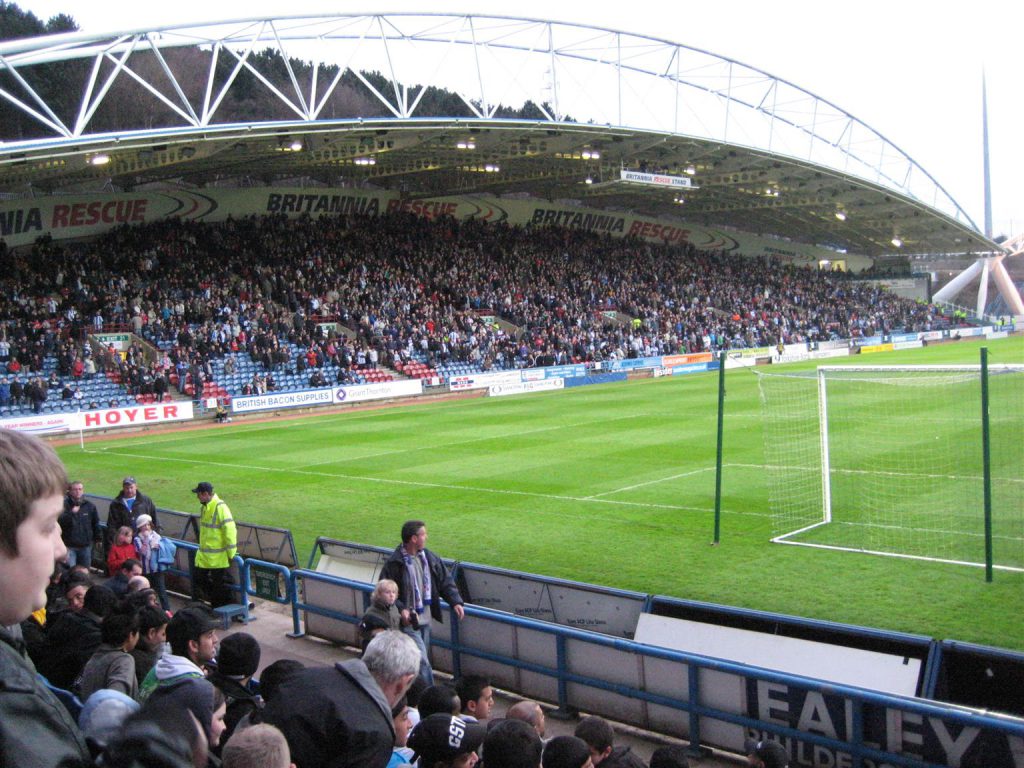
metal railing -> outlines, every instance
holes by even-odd
[[[959,764],[942,738],[960,734],[954,742],[967,737],[1010,756],[1024,737],[1024,720],[907,697],[901,697],[657,647],[466,604],[466,620],[456,621],[448,607],[447,634],[435,631],[432,647],[437,662],[458,677],[477,660],[486,662],[496,685],[510,669],[520,678],[545,679],[559,710],[570,714],[582,710],[623,721],[618,698],[641,704],[642,726],[657,725],[651,711],[661,709],[683,714],[674,734],[688,740],[695,752],[708,745],[740,752],[744,736],[751,732],[767,733],[807,748],[846,754],[853,768],[883,763],[914,768]],[[302,615],[324,617],[354,628],[362,613],[335,606],[358,607],[374,588],[370,584],[300,569],[291,572],[293,635],[304,635]],[[897,738],[887,728],[898,722],[935,730],[939,737],[918,739],[916,731]],[[329,600],[309,601],[304,595],[306,585],[317,584]],[[614,679],[617,671],[639,668],[638,684]],[[546,688],[534,682],[516,691],[539,699],[535,692]],[[729,707],[722,690],[740,692],[732,701],[748,705]],[[588,655],[601,662],[590,667],[602,673],[586,672]],[[503,652],[499,646],[506,635],[514,639]],[[677,687],[663,685],[666,679],[684,681]],[[520,646],[530,646],[533,659],[520,652]],[[824,722],[837,714],[845,722],[828,723]],[[962,752],[967,748],[962,741],[954,746]]]

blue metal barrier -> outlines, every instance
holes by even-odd
[[[305,635],[300,614],[303,611],[356,625],[361,620],[362,614],[356,616],[306,602],[299,597],[301,592],[298,586],[299,580],[307,580],[330,584],[335,584],[362,592],[366,595],[372,594],[374,586],[363,583],[304,569],[296,569],[290,573],[290,593],[293,597],[292,608],[293,632],[290,636],[295,637],[301,637]]]
[[[175,561],[175,565],[167,568],[163,573],[173,575],[182,578],[187,578],[191,582],[195,553],[198,549],[198,545],[193,543],[176,539],[171,539],[176,546]],[[188,567],[188,571],[177,567],[179,553],[186,553]]]
[[[1013,751],[1024,737],[1024,721],[915,699],[889,695],[657,647],[466,604],[466,627],[473,620],[485,621],[550,638],[556,648],[554,667],[476,646],[468,642],[447,605],[450,640],[435,636],[431,647],[448,650],[452,655],[452,671],[458,675],[466,658],[480,659],[553,679],[557,684],[557,705],[567,713],[578,709],[572,686],[583,686],[686,713],[691,747],[698,750],[702,744],[702,718],[767,733],[792,741],[796,749],[819,748],[849,754],[852,768],[882,764],[912,768],[933,768],[944,764],[915,757],[915,732],[908,726],[900,733],[908,737],[885,742],[874,739],[873,729],[893,718],[910,724],[941,723],[944,734],[954,741],[983,733],[1000,741],[997,746]],[[578,658],[581,646],[621,651],[640,663],[668,662],[686,673],[686,697],[667,695],[573,671],[569,648],[573,644]],[[354,625],[361,617],[300,600],[299,581],[313,581],[368,595],[373,585],[305,570],[292,570],[293,626],[296,635],[302,635],[301,610]],[[730,711],[707,701],[712,698],[704,675],[720,672],[741,688],[765,695],[767,716],[753,717],[749,710]],[[831,737],[820,724],[828,706],[845,714],[845,738]],[[801,715],[784,722],[781,713],[788,702],[780,692],[795,693],[794,701],[803,701]],[[814,764],[809,755],[793,764]],[[809,710],[810,728],[802,723]],[[592,706],[587,711],[609,715]],[[945,724],[952,724],[956,740]],[[894,751],[894,745],[909,754]]]
[[[295,603],[295,591],[290,569],[277,563],[255,559],[245,559],[240,569],[241,578],[244,594],[248,596],[259,596],[263,599],[269,599],[259,595],[253,590],[250,572],[253,567],[276,572],[284,579],[286,589],[284,595],[278,595],[270,599],[274,602],[284,605],[290,605]]]

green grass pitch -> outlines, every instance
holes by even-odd
[[[317,535],[393,547],[402,521],[415,517],[428,521],[431,547],[446,557],[622,588],[1024,650],[1024,573],[998,572],[993,584],[985,583],[982,569],[772,544],[757,377],[745,369],[727,371],[721,544],[713,547],[717,373],[654,379],[503,398],[473,398],[228,425],[202,430],[144,434],[113,440],[86,436],[85,451],[73,444],[58,449],[72,476],[84,480],[88,492],[113,496],[124,474],[133,474],[158,505],[191,512],[197,505],[190,490],[199,480],[211,480],[239,520],[290,528],[303,562]],[[960,343],[844,360],[853,364],[977,363],[979,346],[989,346],[991,362],[1024,364],[1024,337]]]

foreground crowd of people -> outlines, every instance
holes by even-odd
[[[689,244],[665,246],[566,229],[517,227],[395,214],[379,217],[254,217],[217,223],[169,221],[116,229],[87,244],[64,245],[43,239],[25,254],[5,253],[0,289],[0,362],[14,375],[41,373],[46,356],[57,355],[61,383],[116,365],[131,394],[164,394],[171,373],[200,387],[219,372],[214,363],[232,352],[245,352],[267,372],[337,366],[339,382],[381,365],[395,368],[415,359],[436,366],[462,361],[485,370],[828,340],[898,330],[928,330],[940,321],[931,308],[837,274],[783,265],[778,260],[701,250]],[[106,360],[79,342],[89,333],[113,328],[131,331],[165,350],[155,359],[146,359],[140,348]],[[353,336],[329,336],[322,324],[333,321],[353,331]]]
[[[332,768],[336,767],[391,768],[411,763],[422,768],[667,768],[688,765],[682,747],[661,747],[647,764],[627,747],[615,745],[613,728],[600,717],[583,717],[573,734],[546,738],[545,711],[536,701],[518,701],[500,718],[493,716],[494,690],[486,676],[466,675],[448,684],[435,682],[428,658],[430,620],[440,618],[441,599],[452,605],[452,621],[465,620],[462,597],[441,558],[427,548],[427,525],[418,519],[407,522],[359,627],[363,642],[362,656],[327,667],[308,667],[293,659],[281,659],[260,668],[262,650],[256,638],[243,630],[220,638],[221,618],[202,602],[190,602],[173,614],[163,606],[133,557],[121,561],[114,575],[100,584],[91,568],[90,545],[105,546],[109,555],[130,544],[115,537],[104,542],[80,483],[68,484],[64,467],[51,448],[35,436],[0,429],[0,535],[0,765],[33,768],[104,766],[111,768]],[[130,476],[111,508],[110,521],[136,533],[136,555],[151,550],[155,511]],[[773,742],[748,743],[749,764],[763,768],[786,768],[786,751]],[[194,491],[204,507],[216,504],[211,483],[200,483]],[[85,544],[70,547],[64,542],[80,529]],[[67,515],[80,515],[77,529]]]

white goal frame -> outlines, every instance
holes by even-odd
[[[972,373],[981,378],[982,366],[975,365],[883,365],[869,366],[847,365],[826,365],[817,367],[818,419],[818,430],[821,470],[821,494],[822,514],[820,520],[772,537],[770,542],[821,549],[854,552],[890,557],[978,567],[984,567],[986,563],[831,544],[793,540],[799,535],[833,522],[831,478],[831,456],[829,436],[829,425],[828,376],[833,373],[894,374],[921,372],[936,373]],[[1024,373],[1024,365],[1012,364],[988,364],[988,373]],[[994,569],[1015,572],[1024,572],[1024,568],[1010,565],[994,564]],[[765,373],[766,376],[786,375]],[[979,425],[983,415],[979,412]]]

